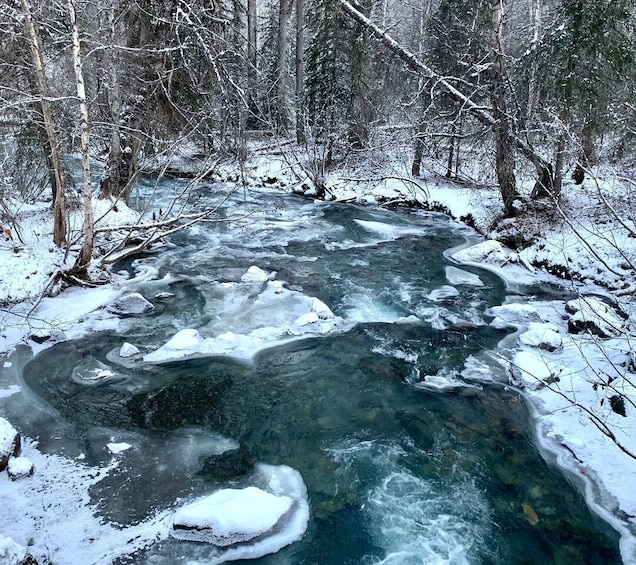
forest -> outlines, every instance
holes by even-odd
[[[285,143],[306,157],[296,161],[324,196],[328,171],[377,149],[410,154],[412,175],[417,178],[424,168],[459,182],[499,186],[502,218],[518,214],[519,179],[535,179],[530,198],[558,198],[564,178],[581,183],[592,165],[603,162],[632,163],[636,118],[634,102],[634,6],[627,0],[436,0],[408,1],[284,0],[277,1],[237,0],[116,0],[56,1],[10,0],[0,5],[0,112],[1,148],[0,201],[5,225],[13,223],[16,203],[50,195],[54,214],[54,242],[57,247],[82,240],[82,252],[75,266],[80,273],[90,261],[94,233],[90,199],[114,196],[127,202],[139,171],[167,167],[182,147],[209,158],[209,175],[219,162],[243,163],[249,158],[249,140],[267,138]],[[67,219],[69,207],[84,209],[84,234],[70,234]],[[82,156],[84,174],[80,188],[71,176],[69,158]],[[91,177],[91,166],[102,171],[97,181]]]

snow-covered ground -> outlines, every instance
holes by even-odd
[[[531,406],[539,446],[584,487],[590,505],[622,533],[621,553],[626,564],[636,564],[636,472],[636,357],[632,340],[635,306],[632,298],[636,244],[631,218],[623,216],[635,187],[611,172],[600,172],[581,186],[566,183],[560,212],[553,204],[519,204],[527,213],[494,225],[501,204],[495,188],[458,186],[437,177],[409,178],[403,165],[398,163],[393,170],[379,172],[340,170],[326,178],[327,198],[378,205],[420,202],[469,222],[489,238],[481,244],[448,251],[448,256],[457,263],[478,264],[499,273],[513,291],[519,284],[558,283],[584,298],[575,303],[518,296],[490,312],[495,325],[519,328],[495,354],[508,369],[512,386],[518,388]],[[26,440],[23,454],[36,465],[35,477],[11,483],[4,473],[0,478],[0,497],[13,509],[10,539],[0,534],[0,559],[12,564],[32,538],[34,554],[54,556],[57,563],[73,563],[73,551],[86,551],[74,562],[110,562],[120,551],[131,551],[167,534],[170,520],[164,513],[132,528],[118,530],[98,521],[88,507],[88,489],[108,468],[96,473],[77,462],[40,454],[34,442]],[[53,298],[39,298],[57,269],[73,261],[51,245],[49,210],[44,206],[22,207],[19,219],[20,233],[6,233],[0,246],[0,354],[7,353],[18,343],[28,343],[35,351],[46,346],[29,339],[47,334],[59,339],[72,339],[91,331],[113,327],[115,317],[100,309],[122,295],[116,276],[110,284],[91,289],[69,289]],[[257,153],[245,166],[247,186],[315,194],[314,180],[292,172],[288,158]],[[300,307],[295,313],[298,332],[311,331],[322,333],[341,329],[341,321],[324,305],[305,300],[270,280],[266,300],[285,299]],[[156,352],[159,360],[192,354],[192,341],[199,347],[205,339],[190,332]],[[101,208],[97,215],[104,224],[124,225],[137,223],[137,215],[119,203],[116,212]],[[525,242],[522,250],[513,252],[495,240]],[[227,336],[227,343],[246,356],[249,348]],[[0,389],[0,400],[17,392],[16,387]],[[60,547],[55,528],[74,534],[64,534],[65,547]],[[245,276],[269,276],[255,268]],[[566,275],[570,280],[558,279],[548,272]],[[236,175],[230,167],[220,177]],[[460,276],[452,267],[448,278]],[[480,374],[473,366],[466,374]],[[281,336],[267,335],[274,343]]]

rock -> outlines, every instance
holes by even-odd
[[[110,312],[118,315],[135,316],[146,314],[153,311],[155,307],[139,293],[132,293],[121,297],[112,302],[106,309]]]
[[[272,277],[273,273],[267,273],[263,270],[256,266],[251,266],[241,277],[241,281],[246,283],[263,282],[267,281]]]
[[[295,507],[294,499],[287,496],[277,496],[255,487],[249,487],[242,489],[223,489],[205,498],[181,508],[174,515],[171,535],[177,539],[208,542],[220,547],[228,547],[248,542],[275,532],[286,520]]]
[[[623,316],[609,304],[599,298],[590,296],[586,297],[581,297],[567,302],[565,309],[570,316],[568,323],[568,331],[573,334],[588,332],[602,338],[617,337],[624,334],[628,331]]]
[[[164,300],[172,298],[176,295],[175,294],[170,292],[162,292],[155,295],[155,299],[162,300]]]
[[[217,455],[209,456],[205,460],[200,474],[215,480],[227,480],[246,475],[253,469],[254,461],[245,448],[241,447],[242,448],[229,450]]]
[[[140,353],[140,351],[135,345],[125,342],[121,347],[119,351],[119,356],[122,358],[127,358],[135,355]]]
[[[25,457],[11,457],[8,462],[7,471],[9,478],[14,481],[30,477],[35,473],[35,466],[30,460]]]
[[[563,348],[563,338],[558,332],[556,327],[550,324],[529,323],[529,330],[523,333],[518,337],[521,344],[533,347],[550,352],[554,352]]]
[[[6,470],[10,457],[18,457],[21,452],[21,439],[20,435],[10,423],[5,419],[0,417],[0,471]]]
[[[0,534],[0,563],[8,565],[38,565],[37,560],[27,552],[27,550],[22,546],[9,537]]]

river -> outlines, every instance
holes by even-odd
[[[115,266],[135,277],[128,290],[142,293],[156,307],[149,315],[124,317],[116,331],[93,333],[82,339],[59,343],[38,354],[22,368],[23,398],[29,398],[31,409],[8,414],[27,436],[38,438],[42,451],[81,458],[89,466],[105,466],[114,455],[108,444],[130,446],[117,454],[119,464],[90,490],[96,514],[123,527],[140,522],[155,513],[223,488],[250,485],[255,464],[286,465],[298,471],[307,486],[311,517],[304,537],[275,554],[252,561],[261,564],[532,564],[619,563],[618,534],[590,511],[578,489],[536,450],[528,409],[491,355],[508,332],[490,327],[486,310],[505,301],[506,287],[497,276],[485,270],[451,265],[443,252],[473,236],[465,228],[443,216],[415,211],[393,211],[322,202],[264,192],[223,192],[223,187],[209,186],[198,192],[198,207],[217,205],[219,222],[203,223],[172,237],[169,246]],[[147,355],[187,328],[212,341],[230,332],[236,349],[206,349],[182,359],[143,357],[126,363],[115,353],[128,342]],[[156,564],[204,562],[211,549],[205,544],[165,539],[117,563]],[[287,306],[312,297],[327,306],[336,321],[328,330],[310,335],[289,331]],[[269,287],[286,298],[279,309],[263,297]],[[81,378],[97,366],[111,376],[97,382]],[[259,328],[279,328],[276,339],[255,339]],[[267,277],[245,278],[254,265]],[[153,200],[156,210],[169,203]]]

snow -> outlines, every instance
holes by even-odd
[[[114,454],[118,454],[123,452],[131,448],[132,446],[131,444],[124,442],[110,442],[112,443],[107,443],[107,447],[110,452]]]
[[[247,487],[243,489],[222,489],[211,495],[188,505],[178,510],[173,517],[173,528],[170,534],[180,539],[209,542],[222,547],[243,543],[266,534],[274,528],[282,518],[292,507],[294,500],[286,496],[275,496],[256,487]]]
[[[209,565],[244,559],[254,559],[275,552],[303,537],[309,521],[309,510],[306,487],[298,471],[285,465],[275,466],[260,464],[256,466],[256,480],[261,486],[251,486],[241,489],[222,489],[211,495],[187,505],[176,511],[172,519],[171,535],[179,539],[204,541],[216,545],[218,550],[205,563]],[[198,529],[174,529],[176,524]]]

